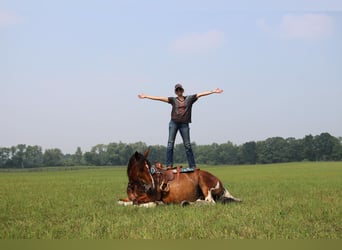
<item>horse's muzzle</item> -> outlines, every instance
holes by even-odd
[[[153,186],[149,184],[144,184],[144,188],[146,193],[151,193],[153,190]]]

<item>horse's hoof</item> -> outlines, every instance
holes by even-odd
[[[130,206],[134,204],[133,203],[132,201],[124,201],[120,200],[116,203],[118,203],[118,205],[126,206]]]
[[[153,208],[157,206],[158,205],[154,202],[149,202],[145,203],[142,203],[138,205],[138,207]]]
[[[185,207],[190,205],[190,202],[186,200],[185,200],[183,201],[182,201],[180,205],[182,206],[180,207]]]

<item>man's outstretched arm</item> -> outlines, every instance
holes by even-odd
[[[144,98],[152,100],[160,101],[168,103],[168,97],[166,97],[152,96],[143,94],[140,94],[137,96],[141,99],[146,99]]]
[[[200,98],[200,97],[209,95],[214,94],[214,93],[219,94],[223,92],[223,90],[219,88],[217,88],[211,91],[207,91],[199,93],[195,96],[198,98]]]

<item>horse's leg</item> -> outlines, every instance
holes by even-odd
[[[119,201],[118,199],[118,204],[124,206],[132,206],[147,207],[147,208],[154,207],[158,205],[162,205],[162,203],[150,202],[143,203],[139,203],[135,204],[134,202],[127,199],[120,199]],[[129,201],[126,201],[127,200]]]
[[[135,198],[137,199],[133,200],[133,202],[134,204],[139,205],[143,203],[147,203],[152,202],[154,201],[149,197],[148,196],[147,194],[141,194],[137,197]]]
[[[232,195],[230,193],[223,185],[221,181],[216,177],[208,172],[204,171],[201,171],[199,175],[199,184],[205,198],[205,201],[211,202],[215,202],[216,200],[220,200],[224,203],[232,201],[241,201],[240,199],[236,198]]]
[[[136,186],[135,186],[130,183],[128,183],[127,189],[127,193],[128,197],[126,198],[122,198],[118,200],[118,204],[121,205],[126,206],[133,205],[133,201],[136,197]]]
[[[216,184],[216,186],[212,186],[208,188],[208,193],[206,198],[205,196],[205,200],[209,202],[215,203],[214,195],[216,197],[220,194],[222,194],[223,188],[223,186],[221,182],[217,179]]]
[[[144,203],[137,205],[140,207],[144,207],[149,208],[158,206],[157,205],[157,203],[153,202],[146,202],[148,203]]]
[[[224,193],[222,197],[223,204],[224,203],[228,203],[226,202],[235,201],[240,202],[242,201],[238,198],[235,198],[234,196],[230,194],[228,190],[225,187],[224,189]]]
[[[202,170],[199,174],[199,185],[204,196],[204,200],[211,203],[215,203],[214,195],[215,197],[219,194],[223,194],[224,190],[222,184],[219,179],[207,172],[203,171]]]
[[[133,201],[129,200],[129,198],[122,198],[124,199],[119,199],[118,202],[119,205],[126,206],[133,205]]]

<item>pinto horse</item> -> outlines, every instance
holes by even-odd
[[[150,203],[177,204],[187,204],[199,200],[203,200],[209,203],[215,203],[218,201],[224,203],[235,201],[240,201],[240,199],[233,197],[218,178],[206,171],[197,169],[195,171],[186,173],[180,173],[179,168],[177,171],[173,170],[164,170],[159,162],[154,167],[147,158],[149,153],[149,149],[143,154],[136,152],[133,154],[129,160],[127,170],[128,179],[127,192],[128,198],[118,200],[120,205],[138,205]]]

